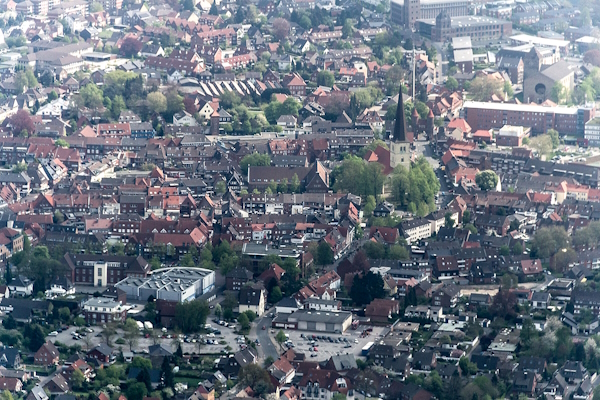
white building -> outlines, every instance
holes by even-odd
[[[13,297],[24,297],[33,295],[34,285],[34,281],[30,280],[23,276],[19,275],[19,276],[15,278],[7,285],[9,290]]]
[[[129,277],[122,280],[114,286],[126,292],[128,298],[138,300],[147,300],[151,295],[156,299],[183,302],[193,300],[213,290],[215,281],[215,273],[211,270],[200,268],[189,268],[178,267],[155,270],[148,278],[139,278]]]
[[[585,124],[584,138],[588,140],[590,145],[595,146],[600,145],[600,117],[595,117],[597,118],[592,119]]]
[[[408,244],[411,244],[419,240],[431,237],[432,232],[431,225],[431,221],[423,218],[418,218],[402,222],[401,227],[402,232]]]

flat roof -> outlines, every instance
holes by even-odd
[[[467,48],[469,49],[464,49],[454,50],[454,61],[457,62],[464,62],[473,61],[473,52],[471,48]]]
[[[252,255],[265,256],[273,254],[277,255],[281,257],[289,257],[296,258],[300,257],[300,253],[296,250],[280,249],[272,248],[271,246],[258,244],[248,243],[244,243],[242,251],[242,254],[247,255]]]
[[[585,36],[576,40],[576,43],[596,44],[600,44],[600,38],[598,38],[590,36]]]
[[[492,24],[504,24],[510,22],[505,20],[500,20],[495,18],[484,16],[459,16],[455,17],[451,17],[451,28],[458,28],[474,26],[486,26]],[[435,19],[418,19],[417,22],[428,24],[433,26],[436,22]]]
[[[577,114],[579,108],[575,107],[560,106],[550,107],[538,105],[525,104],[507,103],[480,102],[470,101],[466,101],[464,104],[464,108],[486,109],[512,111],[531,112],[548,113],[571,114]]]
[[[453,37],[452,40],[452,46],[454,50],[464,49],[468,49],[472,47],[471,37],[469,36],[463,36],[459,37]]]
[[[548,46],[555,47],[568,47],[570,43],[568,40],[551,39],[535,36],[523,34],[518,34],[520,35],[515,35],[510,37],[511,40],[519,42],[526,43],[535,44],[548,47]]]
[[[298,310],[291,314],[287,318],[289,322],[323,322],[336,324],[345,322],[348,318],[352,318],[352,313],[344,311],[335,312],[329,311],[330,312],[320,311],[302,310]]]
[[[600,125],[600,117],[596,117],[588,121],[585,125],[593,126],[597,126]]]

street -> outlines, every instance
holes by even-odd
[[[260,358],[264,359],[271,357],[275,360],[279,358],[279,353],[276,346],[271,338],[269,331],[271,328],[271,324],[272,318],[268,317],[269,313],[274,312],[274,307],[273,311],[269,310],[265,312],[264,316],[256,320],[249,337],[254,341],[253,330],[261,345],[257,347]],[[266,329],[262,330],[263,325]]]

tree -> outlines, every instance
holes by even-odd
[[[452,213],[448,212],[445,215],[445,226],[451,228],[454,226],[455,222],[453,218],[452,217]]]
[[[271,164],[271,160],[268,154],[252,153],[254,154],[248,154],[244,156],[240,162],[240,167],[243,173],[247,175],[249,166],[268,166]]]
[[[139,329],[136,321],[131,318],[127,318],[123,327],[124,333],[124,337],[129,346],[131,352],[136,344],[137,344],[139,336]]]
[[[283,343],[287,340],[287,338],[285,334],[282,330],[279,330],[275,337],[275,338],[277,342],[280,346],[283,351],[282,347]]]
[[[21,162],[19,162],[13,166],[11,170],[12,170],[13,173],[19,173],[23,172],[27,170],[27,164],[23,161]]]
[[[516,242],[512,249],[512,253],[515,255],[518,255],[523,253],[523,248],[520,242]]]
[[[119,50],[120,54],[127,58],[130,58],[138,55],[141,50],[143,46],[143,43],[137,39],[133,37],[129,36],[123,42]]]
[[[327,242],[323,240],[319,244],[317,250],[317,263],[323,266],[327,265],[332,264],[334,260],[334,256],[331,247]]]
[[[250,322],[246,314],[242,313],[238,316],[237,320],[239,324],[240,322],[241,328],[243,331],[250,329]]]
[[[455,78],[451,77],[448,77],[445,85],[447,89],[448,89],[451,91],[455,91],[458,87],[458,82]]]
[[[350,292],[350,296],[355,304],[360,305],[369,304],[374,298],[384,298],[385,294],[383,278],[378,274],[369,271],[364,276],[354,275],[353,281]]]
[[[149,393],[152,389],[152,385],[150,373],[148,368],[145,367],[141,369],[136,378],[137,381],[143,383],[146,387],[146,388]]]
[[[502,81],[493,78],[483,77],[478,77],[470,82],[470,86],[468,90],[470,96],[472,100],[477,101],[489,101],[494,94],[499,97],[503,98],[504,87]]]
[[[13,115],[9,118],[9,122],[14,136],[20,135],[24,130],[30,137],[35,131],[35,126],[28,111],[24,109],[20,109]]]
[[[395,201],[399,202],[402,206],[406,206],[409,211],[416,213],[420,205],[421,213],[425,211],[425,207],[435,209],[435,194],[439,192],[440,188],[440,183],[431,166],[423,157],[414,162],[408,170],[401,165],[395,168],[391,177],[391,195]]]
[[[217,194],[221,195],[225,193],[227,189],[227,185],[226,185],[225,181],[221,180],[217,182],[215,186],[215,190]]]
[[[568,233],[561,227],[553,227],[551,228],[544,228],[538,229],[533,238],[531,252],[532,257],[537,257],[543,259],[548,259],[559,251],[568,247]]]
[[[54,213],[53,219],[54,223],[58,224],[62,224],[65,220],[65,216],[64,215],[60,210],[56,210]]]
[[[70,382],[73,389],[77,390],[81,389],[83,384],[85,380],[85,378],[83,374],[79,369],[75,369],[71,375]]]
[[[58,314],[61,321],[65,322],[65,323],[69,321],[71,313],[69,307],[63,307],[58,309]]]
[[[147,387],[144,383],[140,382],[131,382],[125,391],[126,398],[129,400],[142,400],[148,393]]]
[[[107,324],[105,329],[104,327],[101,333],[105,343],[109,346],[111,345],[111,339],[116,333],[115,327],[111,324]]]
[[[40,325],[35,324],[31,325],[26,325],[26,328],[24,332],[24,335],[29,341],[28,347],[30,351],[35,352],[46,342],[45,338],[45,334],[43,330]]]
[[[350,19],[346,19],[346,20],[343,25],[342,30],[344,40],[345,39],[349,38],[353,35],[354,29],[354,27],[352,22]]]
[[[168,387],[173,388],[174,386],[174,378],[173,371],[170,365],[168,357],[163,357],[163,359],[161,367],[161,373],[162,383],[164,387]]]
[[[191,333],[199,331],[201,327],[205,326],[207,316],[208,316],[210,310],[207,302],[198,299],[184,303],[177,303],[175,311],[175,324],[183,333]]]
[[[537,150],[540,156],[548,156],[551,152],[553,148],[553,143],[552,139],[549,135],[545,134],[546,135],[539,135],[534,137],[530,139],[530,143],[529,146],[534,149]]]
[[[286,19],[282,18],[275,18],[272,23],[273,30],[273,34],[278,41],[282,42],[286,39],[289,34],[290,30],[290,23]]]
[[[515,294],[504,288],[500,286],[498,293],[494,296],[492,305],[490,307],[490,311],[493,316],[505,319],[508,317],[512,317],[516,315],[515,308],[517,301]]]
[[[163,93],[155,91],[157,92],[152,92],[147,95],[146,100],[148,104],[149,109],[156,114],[160,114],[164,113],[167,109],[167,99]]]
[[[250,386],[256,393],[257,389],[261,392],[260,394],[267,392],[269,392],[272,387],[269,375],[267,371],[257,364],[248,364],[240,369],[238,379],[242,386],[245,387]]]
[[[93,2],[90,6],[90,12],[93,13],[104,11],[102,4],[97,2]]]
[[[477,372],[477,367],[475,363],[470,362],[468,358],[464,356],[460,358],[459,362],[459,366],[461,370],[464,375],[475,375]]]
[[[334,74],[329,71],[325,70],[321,70],[317,75],[317,85],[321,86],[332,87],[335,83],[335,79]]]
[[[553,149],[556,149],[560,144],[559,132],[553,129],[549,129],[547,132],[552,141],[552,145]]]
[[[511,98],[513,97],[514,93],[512,86],[510,81],[506,81],[504,84],[503,89],[507,96]]]
[[[344,160],[341,165],[335,168],[332,174],[334,183],[333,188],[335,192],[350,192],[357,195],[366,196],[371,195],[375,197],[381,194],[385,178],[382,172],[382,166],[377,163],[365,163],[362,158],[352,155],[348,155]]]
[[[485,170],[476,174],[475,181],[476,179],[476,183],[481,190],[486,191],[494,190],[497,187],[499,179],[497,174],[491,170]]]
[[[469,210],[465,210],[463,213],[463,218],[462,220],[463,224],[468,224],[470,222],[471,218],[471,214]]]
[[[98,108],[103,106],[103,102],[104,98],[103,91],[94,84],[90,83],[80,89],[80,96],[84,106],[90,108]]]
[[[600,50],[598,49],[591,49],[584,53],[583,59],[585,63],[589,63],[595,66],[596,67],[600,67]]]
[[[64,139],[60,138],[62,139],[58,139],[55,141],[55,145],[61,147],[65,148],[69,148],[70,146],[68,142]]]
[[[559,104],[565,103],[568,95],[569,94],[567,89],[562,83],[558,82],[556,82],[553,86],[551,90],[550,98],[556,103]]]
[[[13,400],[13,397],[10,391],[6,390],[4,390],[0,395],[0,400]]]
[[[555,272],[562,273],[566,272],[573,263],[576,262],[578,257],[576,252],[571,248],[563,248],[555,254],[550,264],[550,268]]]
[[[283,298],[281,288],[278,286],[274,286],[271,291],[270,294],[270,299],[271,303],[276,303],[278,302]]]

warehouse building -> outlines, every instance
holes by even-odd
[[[211,270],[199,268],[168,268],[153,271],[153,274],[146,278],[137,278],[129,277],[117,283],[115,287],[124,291],[127,295],[127,299],[140,300],[147,300],[151,295],[156,299],[171,301],[184,302],[193,300],[200,297],[214,289],[215,279],[215,273]]]
[[[336,333],[344,333],[350,326],[352,322],[352,313],[341,311],[335,312],[317,311],[305,310],[301,309],[290,314],[279,314],[272,320],[272,328],[288,329],[292,329],[321,332]]]

